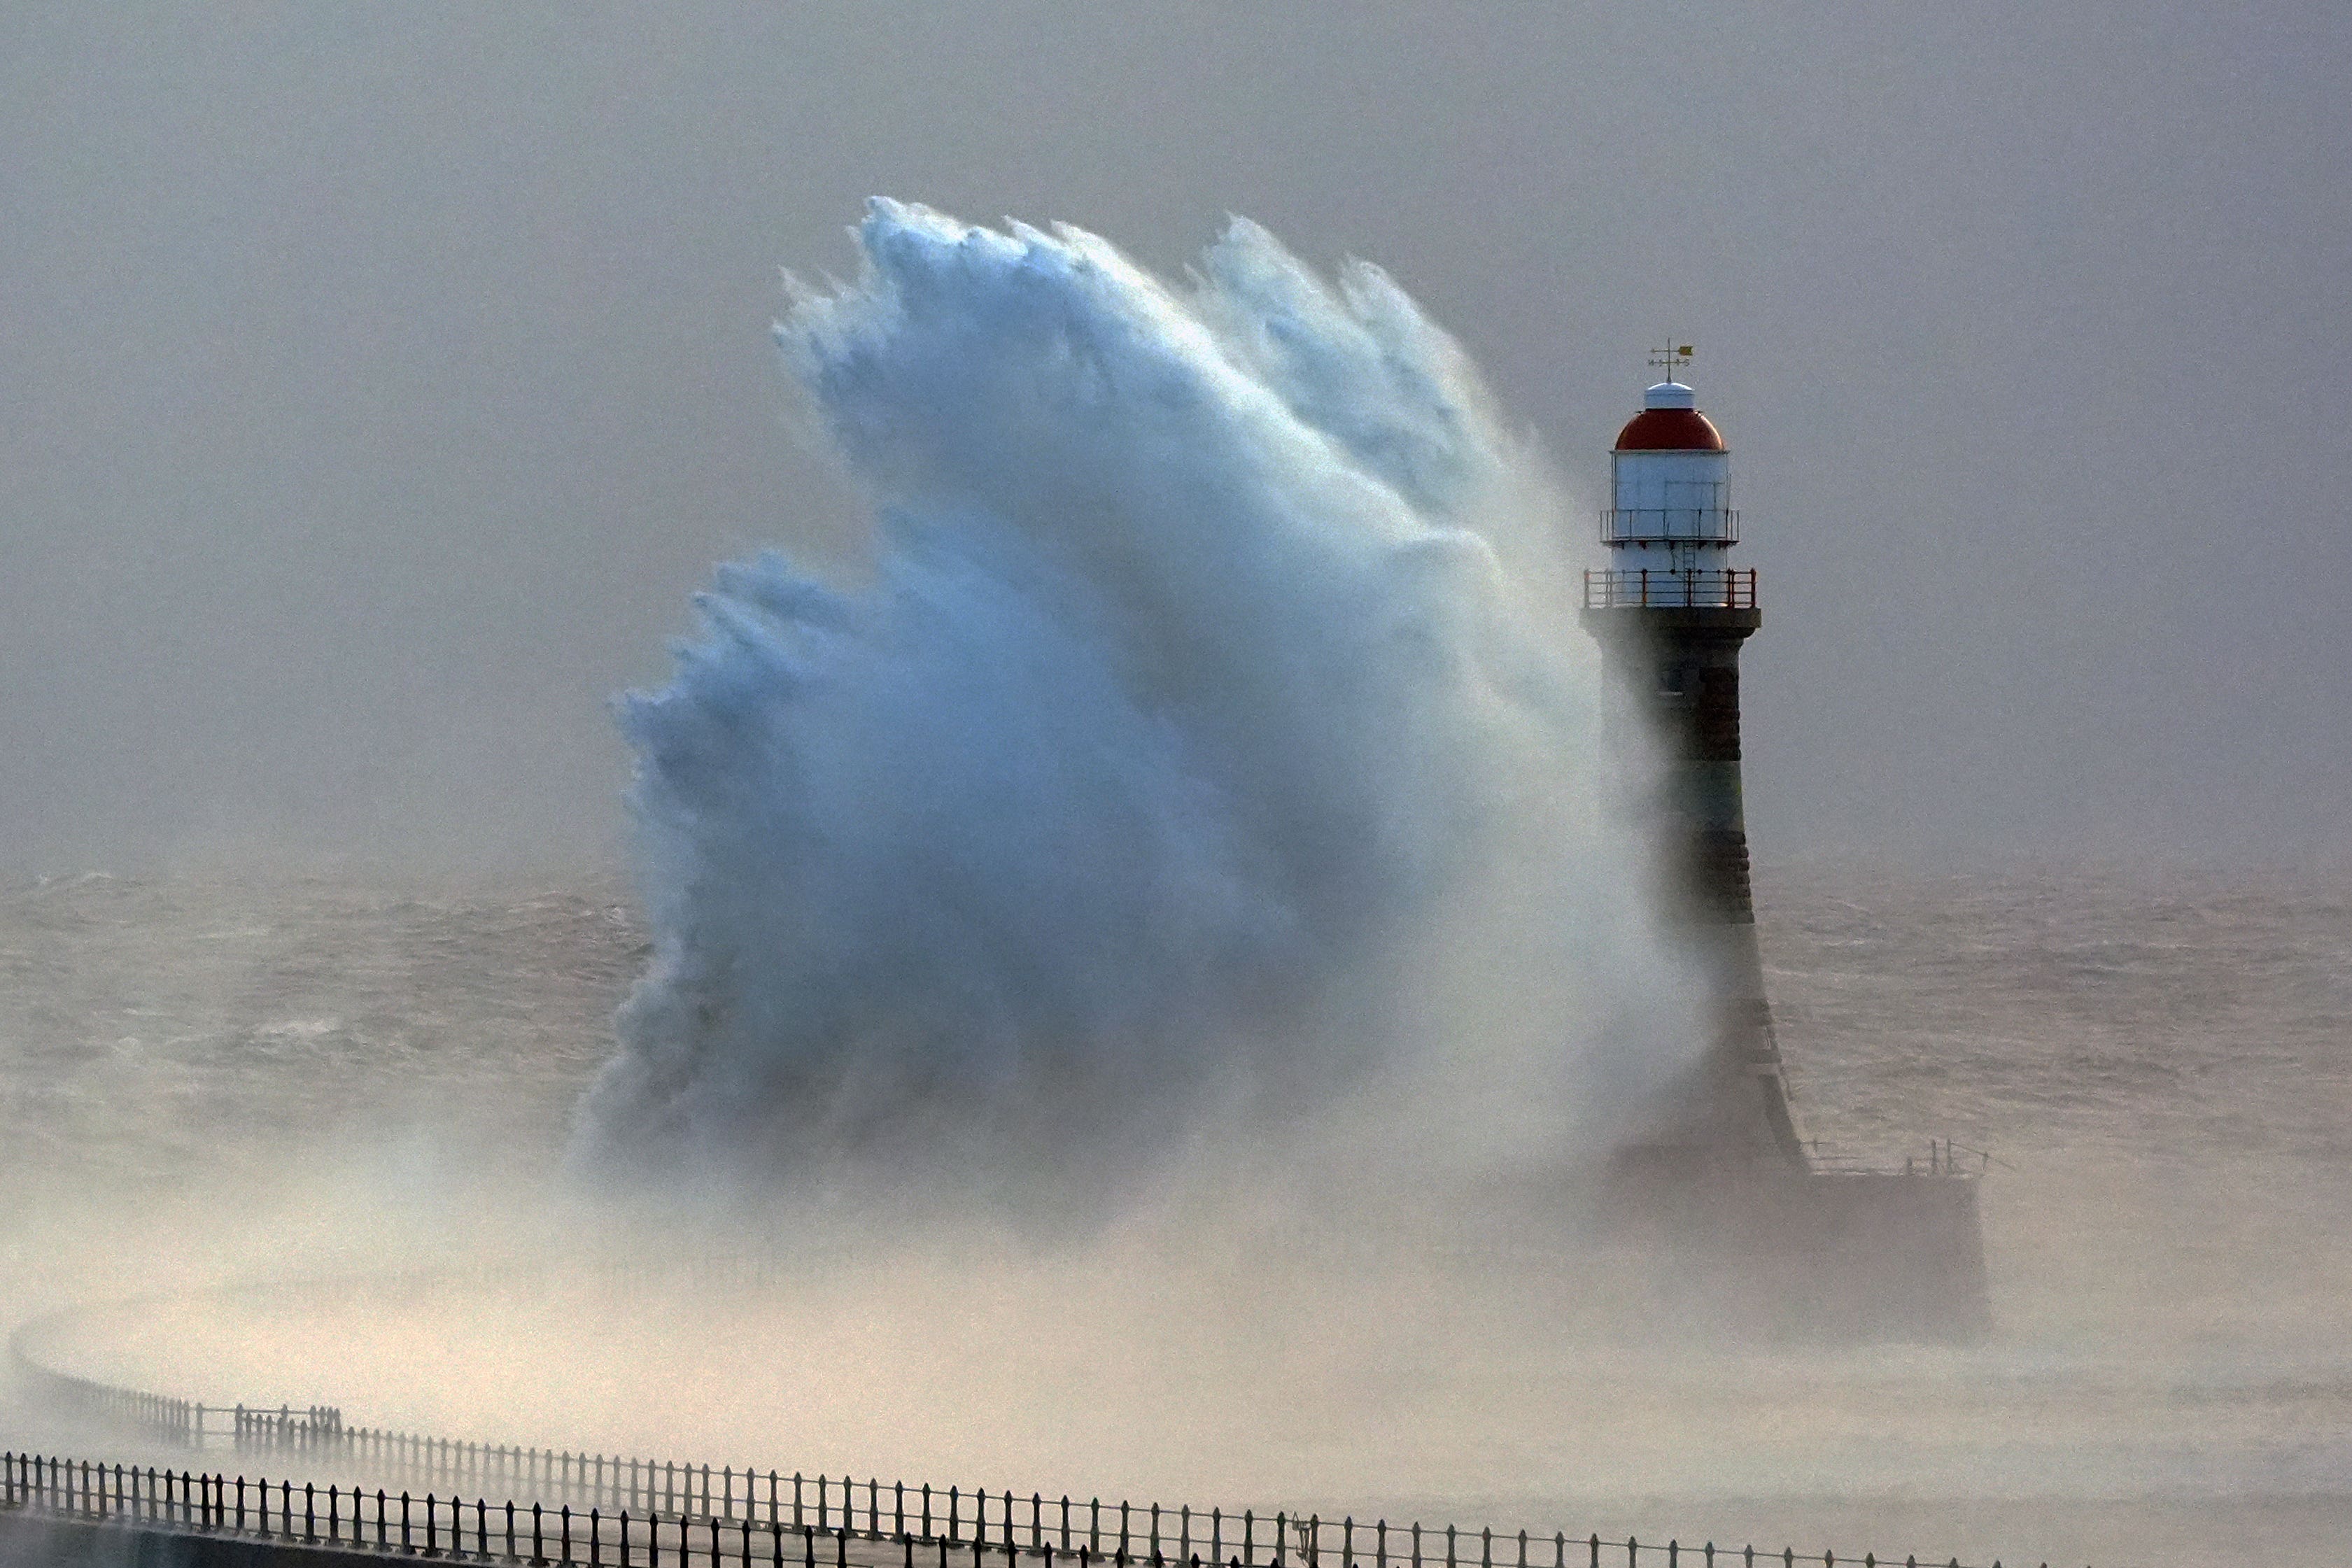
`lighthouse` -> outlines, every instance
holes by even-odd
[[[1695,1065],[1621,1142],[1616,1166],[1619,1216],[1688,1265],[1721,1270],[1694,1286],[1700,1298],[1777,1333],[1968,1341],[1987,1333],[1991,1320],[1974,1167],[1963,1167],[1950,1144],[1929,1141],[1927,1159],[1875,1169],[1812,1155],[1793,1122],[1757,943],[1742,791],[1738,653],[1761,624],[1756,570],[1735,564],[1740,516],[1732,504],[1729,444],[1677,372],[1689,363],[1690,347],[1662,350],[1650,361],[1666,371],[1620,432],[1611,455],[1611,497],[1599,522],[1608,562],[1584,575],[1583,622],[1599,642],[1620,734],[1638,743],[1625,813],[1645,847],[1664,922],[1696,964],[1706,989],[1705,1039]]]
[[[1633,812],[1646,831],[1661,903],[1670,925],[1696,955],[1708,984],[1709,1040],[1698,1070],[1641,1140],[1643,1155],[1669,1155],[1681,1165],[1768,1162],[1802,1171],[1809,1163],[1791,1115],[1757,946],[1742,794],[1738,653],[1761,623],[1755,570],[1734,564],[1740,517],[1731,503],[1729,444],[1675,372],[1689,363],[1689,347],[1663,349],[1650,360],[1668,378],[1646,389],[1640,410],[1622,427],[1611,455],[1611,495],[1599,524],[1608,564],[1585,573],[1583,622],[1601,644],[1617,715],[1647,735],[1657,754],[1654,774]]]

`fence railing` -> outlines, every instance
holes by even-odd
[[[0,1508],[57,1518],[352,1550],[568,1568],[673,1568],[851,1567],[929,1568],[957,1568],[967,1552],[972,1568],[985,1568],[992,1554],[1010,1567],[1026,1556],[1052,1568],[1057,1552],[1081,1568],[1750,1568],[1819,1563],[1824,1568],[1895,1568],[1894,1557],[1695,1545],[1553,1534],[1548,1541],[1444,1530],[1442,1558],[1436,1532],[1374,1525],[1275,1517],[1271,1539],[1244,1526],[1234,1537],[1152,1539],[1147,1556],[1142,1537],[1074,1526],[1069,1501],[1033,1509],[1024,1528],[1010,1495],[993,1529],[985,1510],[921,1522],[883,1511],[874,1493],[861,1521],[852,1488],[841,1512],[786,1518],[775,1490],[764,1513],[664,1512],[426,1493],[166,1469],[10,1452],[0,1456]],[[1904,1568],[1968,1568],[1956,1556],[1939,1563],[1904,1557]]]
[[[1898,1166],[1884,1153],[1863,1155],[1832,1145],[1825,1147],[1821,1138],[1801,1139],[1809,1166],[1815,1174],[1890,1176],[1898,1171],[1906,1176],[1969,1179],[1982,1176],[1996,1162],[2010,1169],[2015,1168],[1987,1151],[1959,1145],[1948,1138],[1930,1137],[1923,1152],[1916,1147],[1903,1153]]]
[[[6,1502],[220,1528],[251,1510],[259,1532],[327,1530],[327,1542],[350,1544],[372,1530],[375,1543],[439,1538],[467,1525],[473,1550],[497,1559],[503,1518],[530,1521],[570,1563],[659,1566],[662,1551],[709,1563],[803,1561],[829,1541],[839,1554],[864,1542],[861,1568],[916,1568],[911,1552],[970,1551],[976,1568],[985,1552],[1052,1560],[1055,1552],[1106,1568],[1599,1568],[1604,1560],[1641,1568],[1643,1552],[1668,1567],[1738,1563],[1892,1565],[1893,1556],[1757,1552],[1529,1531],[1118,1500],[725,1465],[494,1444],[347,1424],[339,1406],[210,1406],[82,1377],[48,1365],[31,1345],[48,1318],[21,1329],[10,1345],[21,1379],[52,1402],[184,1449],[229,1447],[240,1456],[281,1456],[330,1477],[328,1485],[279,1479],[272,1506],[240,1476],[10,1456],[5,1483]],[[270,1292],[339,1298],[368,1287],[363,1280],[293,1281]],[[436,1282],[511,1283],[510,1271],[464,1270]],[[374,1284],[412,1291],[429,1276],[384,1276]],[[773,1283],[769,1269],[739,1265],[726,1277]],[[585,1527],[591,1556],[573,1555],[574,1529]],[[1938,1158],[1939,1174],[1958,1174],[1957,1160]],[[904,1549],[877,1557],[873,1542]],[[523,1562],[554,1562],[535,1549]]]
[[[1591,610],[1626,608],[1687,608],[1756,609],[1756,569],[1644,569],[1587,570],[1584,573],[1584,608]]]

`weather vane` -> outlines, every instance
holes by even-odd
[[[1649,367],[1664,370],[1668,381],[1677,380],[1675,372],[1689,364],[1694,352],[1694,346],[1690,344],[1673,345],[1670,341],[1668,346],[1652,350],[1648,362]]]

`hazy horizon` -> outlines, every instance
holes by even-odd
[[[2348,287],[2351,22],[2315,5],[2162,16],[2134,8],[1290,8],[812,7],[699,5],[642,9],[15,7],[0,24],[1,512],[12,549],[0,598],[0,868],[21,873],[342,857],[416,866],[610,861],[627,762],[605,701],[656,681],[713,563],[776,541],[856,570],[863,512],[828,460],[798,441],[767,329],[784,306],[776,269],[845,269],[865,198],[887,193],[971,217],[1082,224],[1160,271],[1180,268],[1240,212],[1326,271],[1351,255],[1382,266],[1477,360],[1511,423],[1531,427],[1583,503],[1667,333],[1699,347],[1691,378],[1732,442],[1744,562],[1760,569],[1767,624],[1746,655],[1749,822],[1760,854],[1951,862],[2014,856],[2339,862],[2352,848],[2352,692],[2337,606],[2352,557],[2338,509],[2352,456],[2320,379]]]

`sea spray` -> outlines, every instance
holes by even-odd
[[[864,587],[832,587],[775,551],[719,570],[669,687],[619,705],[638,763],[631,801],[655,952],[620,1020],[621,1047],[584,1105],[574,1155],[587,1170],[1008,1202],[1097,1205],[1198,1128],[1297,1149],[1345,1105],[1411,1103],[1416,1114],[1371,1140],[1404,1159],[1450,1147],[1549,1160],[1592,1148],[1610,1118],[1682,1065],[1695,1037],[1600,802],[1597,662],[1565,618],[1559,513],[1535,456],[1501,426],[1464,354],[1377,268],[1353,264],[1333,287],[1238,219],[1181,286],[1161,282],[1087,232],[973,228],[922,208],[877,200],[858,233],[864,269],[855,285],[794,291],[777,334],[785,362],[877,511],[875,572]]]

